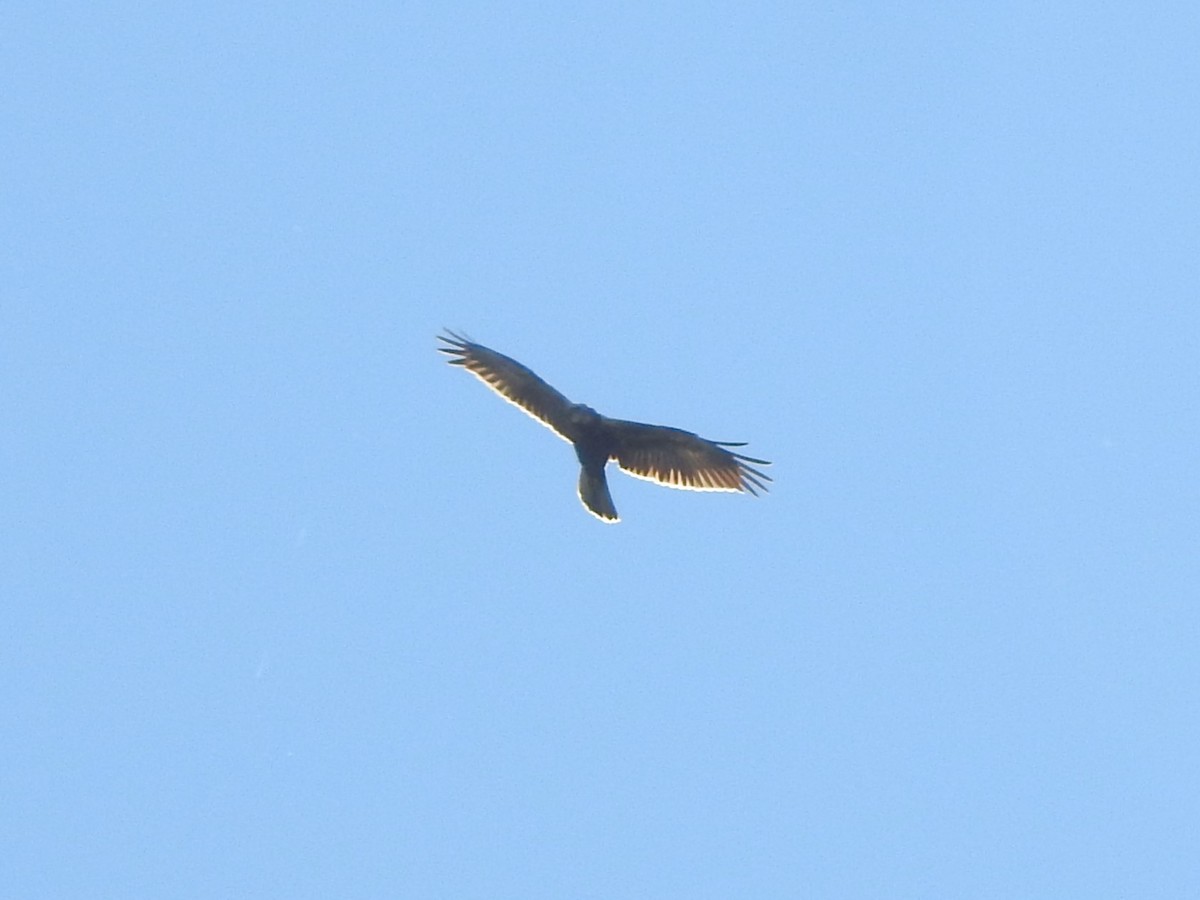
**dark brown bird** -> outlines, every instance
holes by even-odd
[[[737,454],[725,448],[746,446],[742,443],[710,441],[680,429],[607,418],[584,404],[574,404],[530,370],[515,360],[448,330],[448,336],[437,336],[447,345],[437,348],[450,356],[449,364],[463,366],[509,402],[517,406],[574,445],[581,468],[577,492],[586,509],[602,520],[612,523],[620,521],[606,483],[605,468],[610,458],[629,474],[675,488],[706,491],[742,491],[757,495],[756,488],[766,491],[771,477],[747,464],[770,465],[767,461]]]

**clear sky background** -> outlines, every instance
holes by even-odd
[[[0,406],[0,596],[0,872],[10,897],[879,897],[1188,897],[1200,890],[1200,57],[1195,3],[831,4],[17,4],[0,12]],[[609,472],[622,524],[605,527],[579,506],[573,452],[434,352],[440,327],[461,328],[605,413],[747,442],[777,479],[766,498],[673,491]]]

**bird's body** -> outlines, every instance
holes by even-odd
[[[581,469],[578,490],[581,501],[590,512],[606,522],[619,521],[605,478],[606,463],[611,459],[629,474],[673,487],[694,490],[743,491],[755,494],[755,488],[765,490],[771,477],[747,464],[770,465],[767,461],[743,456],[726,449],[744,444],[709,441],[685,430],[609,418],[582,404],[574,404],[521,363],[450,331],[448,336],[438,336],[446,345],[437,349],[451,356],[450,363],[464,367],[503,397],[573,444]]]
[[[605,418],[589,407],[581,404],[574,404],[568,414],[574,428],[573,444],[581,469],[578,487],[578,493],[585,507],[603,520],[616,523],[619,519],[607,485],[605,470],[608,460],[614,455],[615,443],[611,430],[605,423]]]

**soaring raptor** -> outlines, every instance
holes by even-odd
[[[605,467],[610,458],[629,474],[675,488],[706,491],[742,491],[757,495],[756,488],[766,491],[770,476],[748,464],[769,465],[767,461],[744,456],[725,448],[746,446],[742,443],[708,441],[691,432],[664,426],[650,425],[605,417],[586,405],[573,403],[519,362],[448,330],[446,336],[437,336],[445,345],[437,348],[450,356],[449,364],[462,366],[499,394],[574,445],[581,469],[577,492],[586,509],[600,519],[615,524],[619,519],[606,482]]]

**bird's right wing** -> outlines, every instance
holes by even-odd
[[[451,357],[448,362],[453,365],[460,365],[477,377],[507,401],[518,407],[548,427],[565,440],[571,441],[573,432],[568,415],[572,403],[528,368],[507,356],[476,343],[447,329],[448,336],[437,336],[447,345],[437,348]]]
[[[749,464],[770,465],[768,461],[742,455],[727,448],[745,446],[741,443],[711,441],[681,429],[612,419],[604,419],[614,441],[612,457],[616,459],[621,469],[634,476],[675,488],[703,491],[741,491],[756,494],[758,490],[766,491],[772,477]]]

